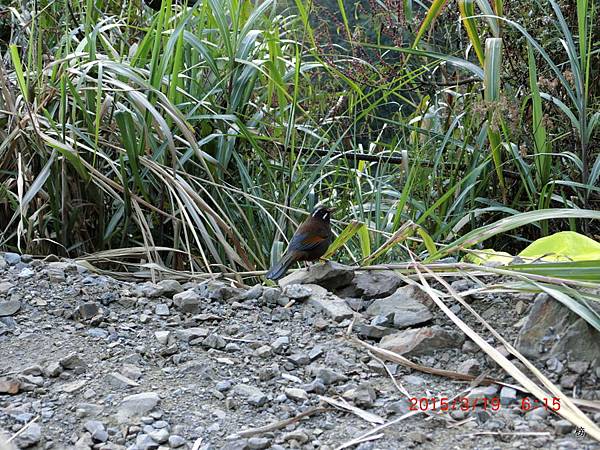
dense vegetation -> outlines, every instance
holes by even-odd
[[[365,223],[371,231],[348,243],[346,257],[353,261],[369,254],[409,221],[419,224],[438,243],[448,242],[480,226],[517,213],[551,208],[598,209],[600,205],[600,31],[597,1],[508,2],[480,0],[408,2],[404,0],[278,4],[274,1],[206,0],[187,6],[168,0],[153,3],[155,10],[137,1],[10,0],[0,11],[0,247],[38,254],[79,255],[103,251],[102,259],[156,262],[176,269],[245,271],[266,268],[273,253],[281,252],[295,220],[319,201],[336,206],[337,231],[353,219]],[[531,239],[561,229],[575,229],[596,237],[600,232],[599,221],[566,219],[559,213],[527,217],[528,226],[498,236],[487,246],[514,251]],[[427,247],[417,238],[382,255],[377,261],[402,259],[408,249],[421,254]]]

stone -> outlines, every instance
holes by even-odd
[[[283,391],[288,399],[298,402],[302,402],[309,399],[306,391],[302,389],[298,388],[287,388]]]
[[[89,420],[84,423],[84,427],[91,435],[92,440],[99,442],[106,442],[108,439],[108,434],[103,423],[99,421],[95,420]]]
[[[86,302],[78,305],[75,311],[74,316],[78,319],[83,320],[87,320],[92,318],[99,313],[99,307],[97,303],[93,302]]]
[[[0,302],[0,317],[7,316],[11,316],[18,312],[21,307],[21,304],[19,300],[10,300],[8,301]]]
[[[567,365],[568,369],[577,374],[581,375],[587,372],[588,369],[590,365],[589,362],[585,361],[570,361]]]
[[[69,394],[74,393],[80,390],[85,386],[86,386],[87,382],[86,380],[77,380],[72,382],[66,383],[61,386],[61,390],[64,392]]]
[[[577,374],[566,374],[561,377],[560,382],[560,386],[563,388],[568,389],[572,389],[575,385],[576,384],[579,377],[579,375]]]
[[[119,388],[126,388],[135,387],[139,386],[139,383],[123,375],[116,372],[111,372],[106,377],[106,381],[112,386]]]
[[[31,278],[35,275],[35,271],[28,267],[25,267],[19,272],[18,277],[22,279],[27,279]]]
[[[244,293],[239,296],[238,300],[244,301],[253,300],[260,298],[263,293],[264,287],[260,284],[256,284]]]
[[[147,433],[150,437],[151,439],[160,444],[164,443],[168,441],[169,433],[167,429],[166,428],[163,428],[159,429],[153,429],[148,431]]]
[[[366,337],[372,339],[379,340],[385,336],[392,334],[397,333],[397,329],[384,326],[375,325],[369,324],[360,323],[356,325],[355,324],[354,329],[358,335]]]
[[[307,285],[312,291],[312,293],[308,300],[308,303],[327,315],[336,322],[340,322],[343,320],[352,318],[355,314],[353,310],[347,305],[345,301],[317,285]]]
[[[390,296],[375,300],[367,309],[367,314],[374,316],[385,315],[383,316],[393,315],[391,325],[400,329],[430,321],[433,317],[428,308],[417,298],[422,298],[422,294],[417,292],[419,289],[412,286],[406,286],[398,289]],[[381,322],[375,325],[383,325]]]
[[[459,348],[464,341],[464,337],[461,333],[454,331],[448,331],[436,325],[436,326],[405,330],[400,332],[383,337],[379,345],[380,348],[404,355],[428,355],[433,353],[437,350]]]
[[[537,295],[524,324],[520,330],[516,343],[517,350],[528,358],[540,358],[545,359],[560,355],[569,355],[571,360],[594,361],[600,361],[600,333],[577,315],[557,301],[546,294],[542,293]],[[586,342],[586,345],[581,345],[581,342]],[[590,304],[593,307],[598,307]]]
[[[372,408],[377,397],[374,389],[370,385],[366,384],[361,384],[358,388],[354,389],[351,395],[351,399],[358,407],[363,408]]]
[[[162,287],[158,284],[150,282],[141,283],[136,285],[133,291],[137,297],[154,298],[160,297],[164,291]]]
[[[8,293],[15,285],[13,283],[9,282],[1,282],[0,285],[0,295],[4,295]]]
[[[149,450],[158,449],[158,445],[148,434],[143,433],[136,435],[136,441],[134,449],[138,450]]]
[[[172,448],[178,448],[182,447],[186,444],[186,440],[181,436],[177,435],[170,435],[168,439],[169,446]]]
[[[161,331],[156,331],[154,334],[157,341],[162,345],[167,345],[170,335],[171,337],[171,332],[166,330],[159,330]]]
[[[348,285],[354,277],[354,268],[331,261],[323,264],[318,263],[308,268],[296,271],[279,280],[279,285],[282,287],[293,284],[313,284],[318,285],[328,290],[334,290]]]
[[[270,357],[273,353],[273,350],[271,346],[267,345],[263,345],[254,351],[255,355],[261,358],[266,358]]]
[[[194,327],[176,331],[175,333],[177,338],[178,339],[184,342],[189,342],[200,338],[204,339],[210,334],[210,330],[208,328]]]
[[[159,316],[169,316],[170,314],[169,308],[167,304],[161,303],[155,305],[155,314]]]
[[[264,437],[252,437],[248,439],[247,444],[247,448],[251,450],[260,450],[265,449],[270,447],[271,442],[268,438]]]
[[[54,362],[50,362],[43,368],[43,372],[45,376],[50,377],[57,377],[63,372],[63,368],[59,362],[57,361],[52,361]]]
[[[41,439],[42,435],[41,430],[41,426],[37,423],[34,422],[29,424],[26,429],[21,432],[16,438],[16,442],[19,448],[28,448],[33,446],[37,444]]]
[[[392,295],[404,283],[400,276],[395,272],[391,270],[369,270],[367,271],[356,271],[353,279],[350,285],[337,295],[345,297],[361,297],[365,299],[369,299],[385,297]]]
[[[193,289],[190,289],[173,295],[173,303],[181,312],[193,314],[198,313],[201,300],[201,296]]]
[[[289,284],[284,287],[282,293],[284,296],[292,300],[301,300],[309,297],[312,293],[311,289],[301,284]]]
[[[290,341],[288,336],[280,336],[271,343],[270,345],[274,352],[280,354],[278,353],[283,353],[289,346]]]
[[[77,353],[73,352],[67,355],[59,360],[59,364],[65,369],[70,370],[74,370],[80,368],[87,368],[87,365],[81,358]]]
[[[326,367],[322,367],[317,369],[315,374],[317,378],[321,380],[324,385],[329,385],[336,384],[340,382],[344,382],[348,380],[347,376]]]
[[[244,290],[232,287],[232,286],[222,281],[216,280],[209,280],[199,284],[196,289],[200,297],[209,299],[207,300],[222,301],[229,300],[243,294]]]
[[[573,431],[574,427],[572,423],[567,420],[562,419],[554,422],[553,427],[557,435],[564,435],[569,433]]]
[[[480,364],[478,360],[474,358],[470,358],[460,364],[457,371],[461,373],[473,375],[478,375],[481,371]]]
[[[18,393],[20,389],[21,385],[20,381],[14,378],[10,377],[2,377],[0,380],[0,394],[9,394],[13,395]]]
[[[6,252],[2,255],[6,263],[11,266],[15,266],[21,262],[21,256],[18,254],[10,252]]]
[[[517,391],[513,388],[507,386],[503,386],[500,391],[500,400],[502,405],[505,406],[509,405],[516,402],[517,400]]]
[[[209,348],[220,349],[224,349],[226,345],[226,343],[222,336],[214,333],[209,335],[202,341],[202,345]]]
[[[141,416],[148,413],[158,405],[160,401],[158,394],[151,392],[144,392],[142,393],[130,395],[124,398],[121,402],[118,409],[117,416],[118,420],[122,423],[135,416]]]
[[[467,398],[472,399],[480,399],[485,397],[489,399],[493,398],[497,395],[498,391],[498,386],[493,384],[488,386],[483,386],[477,387],[471,390],[466,396]]]
[[[257,387],[245,384],[238,384],[233,387],[233,392],[238,395],[246,399],[248,403],[252,404],[256,406],[261,406],[265,404],[268,400],[266,394]]]
[[[301,429],[298,429],[284,434],[283,436],[283,440],[287,442],[288,441],[295,441],[299,444],[304,444],[310,440],[309,436],[306,431],[305,431]]]
[[[183,292],[183,289],[179,281],[175,280],[162,280],[157,284],[162,291],[162,295],[173,298],[173,295]]]
[[[264,287],[262,292],[261,299],[264,304],[269,305],[274,305],[278,304],[278,302],[282,294],[280,289],[268,287]]]

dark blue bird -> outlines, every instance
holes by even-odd
[[[269,271],[266,276],[268,279],[277,280],[284,276],[292,264],[299,261],[313,261],[318,259],[325,254],[332,241],[333,236],[330,224],[330,218],[332,210],[321,206],[316,208],[310,216],[299,227],[294,234],[290,242],[288,249],[279,262],[274,265]]]

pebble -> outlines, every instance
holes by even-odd
[[[92,439],[97,442],[106,442],[108,439],[108,434],[103,423],[99,421],[93,420],[89,420],[85,422],[84,427],[90,434]]]
[[[344,382],[348,380],[348,377],[345,375],[328,368],[319,368],[316,373],[316,377],[320,379],[324,385],[330,385],[335,384],[340,382]]]
[[[11,316],[18,312],[21,306],[21,304],[19,300],[10,300],[8,301],[0,302],[0,317],[3,316]]]
[[[12,266],[16,265],[21,262],[21,256],[18,254],[10,252],[7,252],[3,254],[4,261],[9,265]]]
[[[182,447],[186,444],[186,440],[181,436],[177,435],[170,435],[168,439],[169,446],[172,448],[177,448]]]
[[[168,343],[171,332],[169,331],[162,330],[160,331],[156,331],[154,334],[156,339],[161,345],[165,345]]]
[[[119,421],[123,422],[134,416],[141,416],[149,412],[157,406],[160,401],[158,394],[151,392],[142,392],[144,393],[134,394],[123,398],[118,409],[117,416]]]
[[[247,448],[253,450],[260,450],[268,448],[270,445],[271,440],[265,437],[252,437],[248,439],[247,444]]]
[[[306,391],[302,389],[298,388],[286,388],[284,391],[286,397],[291,400],[295,401],[300,402],[307,400],[308,400],[308,395]]]
[[[289,345],[290,341],[288,336],[280,336],[271,343],[271,347],[275,353],[281,353],[287,349]]]
[[[29,424],[25,430],[21,432],[16,439],[16,442],[19,448],[26,448],[31,447],[37,444],[41,440],[42,434],[42,430],[40,425],[34,422],[34,423]]]
[[[168,305],[163,303],[160,303],[155,306],[155,314],[159,316],[168,316],[171,314],[170,313]]]

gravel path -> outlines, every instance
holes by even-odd
[[[510,448],[591,449],[599,446],[552,412],[552,404],[524,411],[528,398],[513,389],[496,385],[469,387],[469,383],[415,371],[389,362],[385,365],[351,337],[401,353],[423,366],[512,381],[441,313],[421,291],[405,284],[392,272],[357,273],[335,263],[296,272],[282,281],[283,289],[259,286],[243,290],[223,281],[193,282],[127,283],[92,274],[71,262],[45,262],[7,252],[0,256],[0,443],[12,439],[7,448],[62,449],[280,449],[285,448],[332,449],[372,431],[370,440],[350,446],[359,449],[497,449]],[[592,349],[579,355],[577,350],[561,347],[559,352],[546,340],[548,348],[537,364],[571,395],[598,400],[600,371]],[[509,340],[532,346],[530,335],[535,305],[548,300],[541,297],[488,294],[469,298],[473,306]],[[463,280],[454,280],[453,287],[463,291],[473,286]],[[439,411],[441,399],[446,399],[448,411]],[[463,315],[459,304],[450,304],[456,314]],[[598,424],[600,414],[589,413]],[[466,314],[463,318],[480,331]]]

